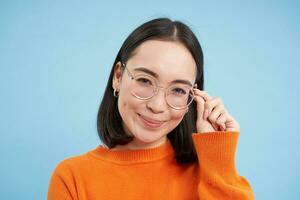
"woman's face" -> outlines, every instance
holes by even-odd
[[[117,63],[113,81],[113,88],[119,91],[118,104],[119,111],[123,121],[123,127],[127,134],[134,136],[134,140],[126,146],[127,149],[151,148],[163,144],[166,140],[167,134],[173,130],[181,121],[188,109],[176,110],[168,105],[165,98],[165,89],[160,90],[151,98],[147,100],[142,100],[137,98],[131,93],[133,82],[125,69],[122,74],[121,63]],[[196,74],[196,64],[190,52],[181,43],[172,41],[148,40],[140,45],[136,50],[134,55],[130,58],[126,64],[127,69],[134,76],[143,74],[149,76],[156,80],[158,86],[165,88],[173,84],[175,80],[184,80],[194,85]],[[144,67],[144,70],[139,69]]]

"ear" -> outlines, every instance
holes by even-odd
[[[114,90],[119,91],[121,81],[122,75],[122,68],[120,60],[119,62],[117,62],[114,68],[114,72],[112,86]]]

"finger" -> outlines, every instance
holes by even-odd
[[[218,131],[219,129],[218,125],[217,125],[213,123],[211,123],[211,124],[215,131]]]
[[[223,113],[216,119],[216,123],[220,125],[225,124],[225,123],[227,120],[227,115],[225,112]]]
[[[217,119],[216,122],[221,128],[222,126],[222,130],[226,130],[226,126],[227,116],[226,112],[222,113]]]
[[[205,110],[208,110],[208,113],[209,115],[216,106],[220,106],[224,107],[222,100],[218,97],[212,99],[210,100],[205,102],[204,107]]]
[[[237,124],[233,121],[226,121],[225,125],[226,123],[226,131],[239,131],[240,128],[238,124]]]
[[[197,118],[201,119],[203,118],[204,106],[205,101],[202,97],[198,96],[195,96],[194,100],[196,101],[197,107]]]
[[[193,90],[195,95],[197,96],[198,95],[204,98],[205,101],[211,100],[212,98],[206,91],[202,91],[196,88]]]
[[[227,112],[228,117],[226,119],[226,123],[225,121],[226,127],[226,131],[238,131],[240,130],[240,126],[238,122],[229,114]]]
[[[208,118],[211,123],[216,123],[218,117],[225,112],[223,108],[223,106],[219,105],[215,107],[209,115]]]

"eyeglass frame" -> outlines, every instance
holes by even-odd
[[[166,98],[166,92],[164,92],[166,103],[167,101],[168,106],[169,106],[174,109],[177,110],[182,110],[188,108],[188,107],[193,101],[195,97],[195,95],[193,91],[194,88],[197,88],[197,84],[196,83],[191,87],[190,92],[192,95],[192,99],[190,101],[185,107],[181,108],[177,108],[169,104],[169,103]],[[141,100],[148,100],[152,98],[158,93],[159,89],[163,89],[165,90],[170,87],[168,87],[166,88],[158,86],[157,82],[156,81],[155,89],[153,95],[151,97],[145,98],[138,97],[137,95],[132,92],[131,93],[137,98]],[[136,79],[135,78],[131,73],[127,67],[125,63],[121,62],[122,68],[123,66],[125,70],[126,69],[128,75],[131,79],[132,80]]]

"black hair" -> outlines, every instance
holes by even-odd
[[[199,42],[194,34],[187,25],[179,21],[173,21],[168,18],[157,18],[143,24],[136,28],[127,38],[124,42],[119,51],[114,62],[105,91],[102,101],[100,105],[97,117],[97,128],[98,134],[102,142],[109,148],[113,148],[118,144],[123,145],[132,141],[133,137],[126,134],[123,128],[122,121],[118,108],[118,99],[114,97],[112,83],[116,64],[119,62],[126,63],[133,55],[135,49],[142,43],[148,40],[157,40],[174,41],[179,42],[185,46],[191,53],[195,61],[197,67],[196,80],[197,87],[202,91],[204,86],[203,63],[203,53]],[[189,106],[189,111],[183,118],[179,125],[170,132],[167,135],[175,151],[177,163],[188,163],[197,161],[197,156],[192,139],[192,133],[196,132],[196,126],[197,112],[196,103],[194,100]]]

